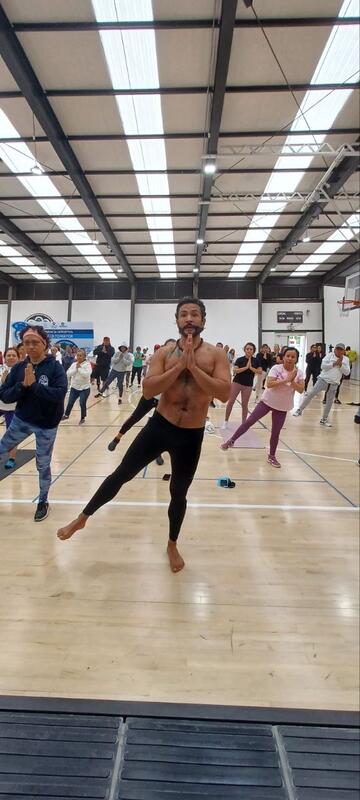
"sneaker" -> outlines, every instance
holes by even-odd
[[[270,453],[267,458],[267,462],[271,465],[276,468],[281,468],[281,464],[280,463],[276,458],[275,456],[271,456]]]
[[[326,404],[326,399],[323,399],[322,402],[324,404]]]
[[[215,432],[215,427],[211,421],[209,420],[207,420],[205,426],[205,431],[209,434],[214,434]]]
[[[117,438],[114,438],[108,445],[108,450],[112,452],[114,451],[119,443],[120,439],[119,441]]]
[[[64,421],[69,419],[69,415],[66,415],[64,414],[61,419],[61,421]]]
[[[326,427],[331,428],[332,426],[332,424],[326,419],[320,419],[320,424]]]
[[[118,405],[122,404],[122,400],[120,397],[118,400]]]
[[[10,457],[6,462],[4,465],[4,468],[8,470],[8,469],[12,469],[15,467],[16,463],[15,459]]]
[[[225,420],[222,424],[221,427],[222,431],[223,430],[227,429],[228,425],[228,421]]]
[[[300,417],[302,414],[302,412],[300,408],[299,408],[294,412],[293,413],[293,417]]]
[[[100,391],[93,396],[96,398],[102,397],[102,393]]]
[[[85,423],[85,418],[81,418],[79,422],[79,425],[81,425]]]
[[[342,405],[340,404],[342,404],[340,400],[339,399],[335,399],[334,402],[336,404]]]
[[[47,501],[43,501],[38,503],[34,517],[34,521],[38,522],[39,521],[43,521],[48,516],[49,512],[49,504]]]
[[[156,459],[156,463],[160,466],[162,466],[164,464],[164,460],[160,454]]]

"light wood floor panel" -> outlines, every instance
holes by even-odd
[[[2,554],[0,566],[0,689],[1,693],[162,701],[344,709],[355,709],[358,701],[358,519],[352,505],[358,500],[357,430],[353,424],[354,407],[338,406],[333,413],[334,428],[325,430],[320,427],[321,402],[315,401],[300,420],[288,417],[279,450],[282,470],[273,470],[265,463],[269,432],[260,426],[256,431],[265,449],[220,452],[220,430],[205,439],[200,465],[189,495],[189,506],[180,541],[187,568],[178,575],[171,574],[166,560],[167,508],[169,485],[160,479],[171,467],[166,453],[164,466],[150,465],[145,473],[124,488],[113,504],[100,511],[85,530],[66,543],[56,540],[55,529],[75,515],[107,473],[114,470],[139,428],[130,432],[112,455],[105,447],[132,408],[127,401],[119,410],[115,394],[91,407],[86,427],[78,428],[78,411],[74,411],[70,422],[61,424],[54,451],[51,515],[41,526],[31,522],[38,486],[34,460],[0,483]],[[216,477],[228,474],[237,482],[233,491],[216,487]],[[220,426],[224,409],[211,411],[212,422]],[[354,387],[343,389],[344,401],[358,391]],[[221,508],[222,504],[250,505],[250,508]],[[135,505],[115,505],[122,501]]]

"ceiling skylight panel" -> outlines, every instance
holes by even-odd
[[[100,31],[100,36],[113,88],[130,90],[159,89],[159,81],[155,35],[154,30]],[[146,215],[163,214],[171,215],[170,196],[168,176],[160,172],[167,169],[166,151],[164,139],[153,140],[139,139],[131,139],[127,143],[148,227],[158,227]],[[160,95],[133,94],[126,96],[117,95],[116,100],[124,131],[126,136],[154,134],[163,135],[164,131]],[[97,21],[153,21],[153,12],[151,0],[91,0]],[[157,234],[150,230],[150,235],[156,260],[162,274]],[[173,254],[171,261],[175,263],[175,250],[172,232],[167,250]],[[154,170],[160,170],[158,175],[149,173]],[[161,199],[155,195],[164,195]],[[169,230],[173,227],[170,221]]]
[[[34,157],[31,151],[21,139],[19,134],[4,112],[0,108],[0,138],[14,138],[14,144],[0,143],[0,157],[29,193],[34,197],[41,207],[57,226],[63,229],[64,234],[80,252],[77,242],[73,241],[74,234],[66,232],[69,227],[81,232],[81,240],[82,244],[88,243],[93,246],[93,242],[78,220],[74,216],[72,210],[64,200],[56,187],[49,177],[45,175],[24,176],[17,173],[29,172],[34,163]],[[96,247],[96,252],[100,259],[102,258],[100,251]],[[45,200],[40,197],[46,197],[51,198]]]
[[[311,129],[326,129],[330,130],[336,118],[353,90],[316,91],[316,84],[332,82],[343,83],[356,79],[359,72],[359,53],[358,30],[357,25],[335,26],[332,30],[311,80],[312,88],[305,95],[290,130],[295,132],[307,126]],[[313,158],[313,154],[298,156],[281,155],[276,162],[275,169],[284,168],[291,170],[287,173],[272,173],[264,191],[265,193],[280,192],[292,192],[297,188]],[[287,136],[283,150],[285,154],[289,145],[304,143],[321,144],[327,135],[307,135],[299,134],[299,137]],[[358,16],[359,11],[358,0],[344,0],[338,17]],[[249,229],[256,227],[259,223],[258,213],[267,209],[263,202],[257,206],[256,213],[250,223]],[[274,219],[265,221],[268,227],[273,227],[287,204],[283,202],[282,206],[277,205],[278,214]],[[236,270],[237,257],[230,273]],[[248,239],[249,231],[244,238],[244,244]],[[301,172],[290,172],[297,167]],[[258,252],[262,250],[262,245],[258,244]],[[240,254],[244,245],[238,250]]]
[[[4,256],[16,266],[21,267],[26,272],[33,275],[38,279],[45,279],[52,280],[52,277],[48,274],[46,270],[34,265],[30,259],[21,255],[19,251],[2,240],[0,240],[0,254]]]

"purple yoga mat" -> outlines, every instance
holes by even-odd
[[[260,449],[264,449],[265,445],[261,441],[256,433],[253,429],[249,429],[247,432],[237,439],[234,445],[234,448],[243,448]],[[228,440],[239,426],[240,423],[229,421],[226,429],[221,429],[221,434],[224,441]]]

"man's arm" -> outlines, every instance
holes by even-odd
[[[143,394],[145,399],[149,399],[168,390],[175,382],[181,373],[186,367],[187,354],[184,352],[178,361],[176,365],[165,371],[165,360],[166,352],[165,348],[161,348],[153,357],[150,363],[147,374],[143,381]]]
[[[340,368],[342,373],[342,375],[346,376],[350,374],[350,366],[347,357],[346,358],[345,364],[344,361],[343,361]]]
[[[200,388],[211,398],[216,398],[225,403],[229,398],[231,385],[230,366],[225,353],[221,350],[215,348],[215,368],[212,376],[209,375],[196,365],[194,355],[194,349],[190,350],[187,364],[187,368]]]

